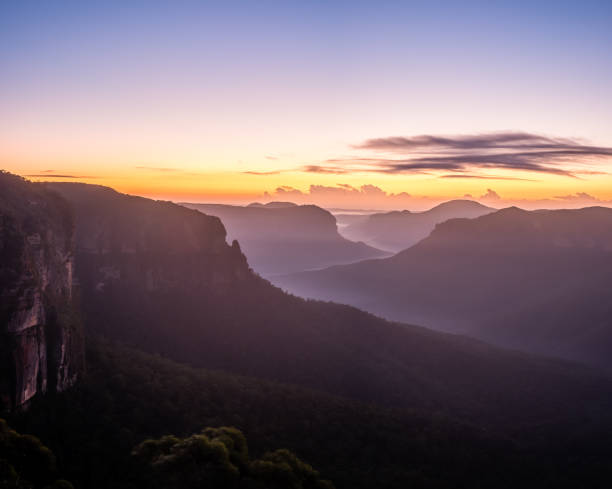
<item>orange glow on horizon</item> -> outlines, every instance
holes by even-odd
[[[387,175],[365,174],[325,175],[296,172],[285,172],[269,175],[255,175],[238,172],[181,171],[163,167],[148,169],[131,168],[113,173],[107,170],[97,173],[93,171],[71,172],[53,171],[24,172],[10,167],[5,170],[20,174],[34,181],[51,181],[80,182],[108,186],[121,192],[161,200],[225,203],[243,205],[256,201],[287,200],[299,203],[312,203],[329,208],[401,209],[422,210],[443,201],[458,198],[468,198],[499,207],[516,204],[527,208],[548,207],[572,207],[592,205],[612,205],[612,177],[606,175],[578,181],[564,176],[525,174],[525,180],[514,180],[516,173],[499,171],[494,179],[445,179],[430,175]]]

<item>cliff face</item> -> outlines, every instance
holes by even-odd
[[[225,289],[235,282],[252,275],[237,242],[230,246],[226,243],[226,232],[219,219],[186,209],[168,202],[157,201],[121,194],[109,188],[82,184],[46,184],[46,187],[62,195],[72,207],[76,224],[76,253],[77,261],[76,274],[82,289],[103,292],[114,285],[136,286],[149,292],[173,289],[210,287],[217,290]]]
[[[230,297],[236,287],[255,279],[237,242],[230,246],[226,242],[226,232],[219,219],[169,203],[121,194],[109,188],[89,185],[87,184],[44,184],[70,202],[75,216],[76,232],[75,277],[78,282],[84,319],[87,328],[95,333],[119,338],[130,343],[147,343],[156,325],[164,325],[168,343],[176,341],[172,336],[179,328],[182,316],[188,313],[200,323],[209,323],[219,300]]]
[[[33,184],[8,174],[0,174],[0,300],[0,403],[9,408],[24,405],[38,393],[61,391],[74,383],[83,366],[82,332],[73,303],[73,228],[69,208],[59,197]]]

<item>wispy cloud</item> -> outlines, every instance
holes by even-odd
[[[495,174],[495,170],[517,171],[564,176],[578,179],[582,176],[609,174],[596,165],[612,160],[612,148],[585,144],[577,139],[556,138],[523,132],[501,132],[483,134],[450,136],[422,135],[407,137],[393,137],[369,139],[350,148],[361,153],[350,157],[328,159],[294,168],[266,171],[245,171],[246,174],[265,176],[289,172],[298,172],[342,175],[356,173],[406,174],[431,175],[440,178],[459,178],[537,181],[530,179]]]
[[[517,177],[495,176],[485,175],[463,174],[449,174],[441,175],[437,178],[446,179],[469,179],[492,180],[500,180],[519,181],[523,181],[536,182],[539,180],[533,179],[521,178]]]
[[[482,134],[449,136],[421,135],[410,137],[393,137],[369,139],[362,143],[354,146],[355,148],[399,152],[418,150],[442,150],[447,149],[462,150],[503,149],[556,149],[574,149],[597,148],[590,146],[586,146],[573,139],[561,138],[554,138],[523,132],[498,132]]]
[[[23,176],[33,178],[51,178],[72,179],[93,179],[99,177],[84,175],[57,174],[53,173],[52,174],[52,170],[47,170],[42,173],[38,174],[28,174]]]
[[[168,173],[166,172],[182,172],[182,170],[177,168],[165,167],[143,166],[135,166],[134,168],[141,170],[155,171]]]
[[[393,174],[409,173],[450,172],[458,175],[476,170],[501,170],[522,171],[552,174],[576,178],[582,175],[605,173],[589,167],[604,160],[609,161],[612,157],[612,148],[585,144],[575,139],[555,138],[522,132],[504,132],[484,134],[451,136],[422,135],[410,137],[393,137],[369,139],[360,144],[354,145],[353,149],[375,153],[377,157],[338,158],[327,160],[322,164],[303,167],[303,171],[317,173],[330,173],[371,172]],[[492,177],[485,175],[478,178]],[[471,175],[465,178],[476,178]]]
[[[241,173],[252,175],[263,176],[272,175],[276,175],[284,172],[282,171],[284,170],[275,170],[271,171],[245,171]]]

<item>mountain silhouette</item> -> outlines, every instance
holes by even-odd
[[[343,220],[349,224],[342,228],[342,234],[349,239],[361,241],[378,248],[394,252],[398,252],[411,246],[430,234],[436,224],[440,223],[452,218],[472,218],[490,213],[496,210],[471,200],[452,200],[438,205],[426,211],[420,212],[413,212],[406,210],[372,214],[368,216],[346,216]]]
[[[45,185],[61,194],[74,208],[76,228],[76,275],[79,281],[84,321],[90,333],[100,334],[186,363],[306,386],[361,400],[391,406],[450,410],[495,418],[500,415],[490,408],[504,398],[518,419],[548,412],[562,398],[567,400],[600,381],[586,373],[578,375],[575,367],[500,349],[464,337],[438,333],[425,328],[391,323],[345,305],[307,301],[288,295],[250,271],[238,244],[228,245],[221,220],[175,204],[125,195],[107,188],[82,184],[56,183]],[[536,388],[546,401],[520,393]]]
[[[510,207],[475,219],[452,219],[437,226],[431,235],[414,246],[388,259],[366,261],[351,265],[278,278],[277,283],[291,291],[305,296],[351,304],[395,320],[414,322],[446,331],[468,334],[500,345],[611,367],[612,345],[612,302],[609,295],[612,288],[612,208],[592,207],[576,210],[530,211]]]

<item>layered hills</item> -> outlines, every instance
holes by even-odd
[[[391,323],[348,306],[309,301],[288,295],[250,271],[238,244],[225,245],[225,231],[219,219],[177,205],[124,195],[105,188],[78,184],[46,184],[69,201],[76,215],[76,273],[80,282],[84,317],[89,330],[189,364],[301,385],[364,401],[399,407],[425,408],[451,412],[477,413],[492,420],[499,415],[490,408],[502,398],[518,418],[550,412],[562,400],[595,387],[600,379],[560,363],[502,350],[459,336],[441,334],[419,327]],[[539,392],[537,397],[522,395],[526,390]]]
[[[350,263],[365,259],[385,256],[389,254],[362,243],[350,241],[339,234],[334,216],[322,208],[312,205],[299,205],[283,202],[273,202],[266,204],[255,203],[245,207],[214,204],[182,204],[185,206],[220,218],[227,230],[229,239],[237,239],[249,259],[249,263],[254,270],[263,276],[270,277],[274,275],[321,268],[335,264]]]
[[[82,322],[89,347],[87,369],[78,371],[72,388],[39,389],[28,401],[28,411],[9,413],[9,423],[23,433],[35,435],[57,455],[58,473],[81,487],[147,487],[165,480],[200,480],[213,465],[228,468],[220,445],[193,433],[239,433],[219,426],[234,426],[247,435],[257,465],[240,466],[240,481],[259,487],[287,487],[286,481],[255,483],[256,477],[277,474],[286,461],[297,478],[317,473],[299,460],[309,460],[339,487],[540,487],[542,479],[554,487],[588,482],[589,487],[603,487],[609,476],[612,382],[606,373],[571,363],[503,349],[467,337],[384,320],[350,306],[299,298],[285,293],[252,271],[238,241],[229,244],[221,219],[179,205],[125,195],[108,188],[81,184],[37,183],[5,179],[12,209],[24,207],[23,195],[45,196],[44,213],[34,215],[38,231],[68,238],[42,241],[60,257],[69,252],[73,264],[72,295],[64,294],[65,304]],[[132,458],[146,447],[156,447],[178,463],[193,448],[214,446],[216,450],[196,452],[199,462],[157,474],[157,464],[142,466]],[[30,227],[11,236],[2,249],[29,245]],[[3,254],[3,270],[19,266],[25,253]],[[60,351],[83,352],[70,342],[65,334],[57,340]],[[583,239],[585,228],[576,231],[577,247],[600,249]],[[58,279],[42,288],[50,297],[64,275],[49,275]],[[32,262],[32,270],[45,270],[45,262]],[[21,351],[5,341],[4,352]],[[47,262],[51,265],[66,263],[56,257]],[[291,452],[264,452],[288,447]],[[256,472],[267,466],[271,473]],[[219,487],[233,487],[230,480]],[[43,359],[40,347],[36,359]]]
[[[429,237],[393,257],[280,278],[278,282],[292,292],[306,296],[352,304],[394,320],[412,322],[447,331],[472,335],[500,345],[609,367],[612,348],[612,302],[608,293],[612,288],[612,208],[594,207],[576,210],[530,211],[510,207],[475,219],[454,219],[438,225]]]
[[[396,252],[406,249],[429,235],[436,225],[449,219],[456,218],[475,218],[493,212],[495,209],[483,205],[477,202],[469,200],[453,200],[438,205],[426,211],[420,212],[412,212],[407,210],[382,213],[376,213],[364,216],[347,216],[345,219],[348,225],[342,229],[342,234],[349,239],[361,241],[381,249]]]

